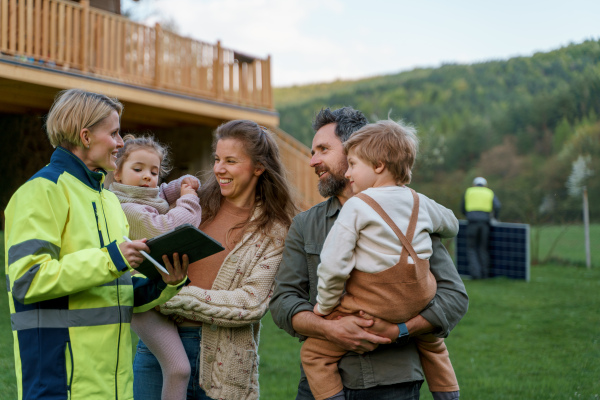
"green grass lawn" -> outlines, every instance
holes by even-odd
[[[469,312],[446,340],[461,388],[461,399],[494,400],[600,399],[600,269],[590,269],[550,265],[533,268],[530,282],[501,279],[465,282],[470,298]],[[298,380],[299,346],[296,340],[274,326],[271,317],[267,316],[263,320],[260,349],[261,361],[260,366],[261,400],[293,399]],[[424,384],[421,394],[422,399],[432,399]]]
[[[501,279],[465,282],[470,298],[470,311],[446,340],[461,387],[461,400],[495,400],[600,399],[600,268],[586,268],[553,264],[532,267],[530,282]],[[299,342],[274,326],[271,318],[268,314],[263,320],[260,349],[260,366],[261,400],[293,399],[299,377]],[[16,394],[11,330],[6,293],[0,293],[0,399],[16,399]],[[572,247],[578,246],[576,228],[572,233],[566,232],[557,248],[562,254],[579,254]],[[592,236],[596,247],[592,256],[597,267],[599,259],[597,240],[600,236],[600,230]],[[543,228],[542,235],[557,233],[559,228]],[[431,396],[423,385],[421,399],[430,400]],[[575,238],[572,243],[569,238],[572,234]]]
[[[582,225],[550,225],[531,228],[531,238],[532,252],[536,237],[539,232],[539,257],[540,261],[549,258],[551,262],[559,264],[585,265],[586,258],[585,253],[584,230]],[[600,267],[600,224],[590,224],[590,245],[592,266]],[[555,248],[551,249],[556,238],[558,238]]]

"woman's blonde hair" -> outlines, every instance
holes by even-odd
[[[53,147],[62,146],[69,149],[82,145],[80,134],[81,130],[86,128],[92,131],[94,127],[100,123],[114,111],[118,112],[120,118],[124,106],[116,99],[107,96],[78,89],[70,89],[59,92],[47,116],[45,125],[48,137]]]

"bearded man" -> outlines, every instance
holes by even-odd
[[[424,379],[422,367],[414,340],[406,340],[406,335],[414,336],[431,332],[440,337],[446,337],[467,311],[468,299],[465,288],[449,255],[438,237],[432,236],[433,254],[430,260],[430,268],[437,281],[437,293],[426,309],[419,315],[405,323],[408,333],[395,324],[368,316],[349,316],[335,320],[327,320],[313,313],[317,290],[317,267],[320,263],[320,254],[323,244],[343,205],[353,194],[348,181],[344,176],[348,166],[343,144],[353,133],[368,123],[362,113],[350,107],[345,107],[335,110],[323,109],[318,113],[313,124],[315,134],[312,145],[310,165],[319,177],[319,192],[327,200],[296,216],[293,221],[286,239],[283,259],[276,279],[274,293],[270,306],[271,314],[276,324],[292,336],[304,340],[308,337],[326,339],[349,351],[338,364],[347,398],[356,399],[401,399],[412,400],[419,399],[419,391]],[[301,371],[301,379],[298,387],[297,400],[314,399],[303,371]]]

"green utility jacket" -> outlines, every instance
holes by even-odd
[[[303,340],[307,338],[294,331],[291,318],[300,311],[313,311],[317,293],[317,268],[320,263],[320,254],[326,237],[338,216],[341,208],[340,202],[335,196],[295,216],[286,239],[282,262],[275,283],[274,294],[270,304],[270,310],[275,323],[291,335]],[[360,389],[406,382],[423,381],[424,377],[415,343],[411,340],[405,346],[392,344],[379,346],[376,350],[362,355],[352,352],[347,353],[341,360],[338,365],[344,386],[350,389]],[[440,337],[446,337],[468,310],[468,298],[464,285],[449,255],[438,237],[433,236],[433,254],[430,260],[430,268],[437,281],[437,291],[435,297],[421,315],[435,327],[435,334]]]
[[[39,171],[12,196],[5,213],[5,261],[8,292],[15,349],[15,364],[19,399],[100,399],[133,399],[132,357],[130,323],[134,311],[144,311],[164,302],[180,291],[178,287],[153,282],[143,277],[131,276],[128,264],[118,247],[128,233],[127,221],[116,196],[103,188],[104,174],[90,171],[80,159],[67,150],[59,147],[53,153],[50,164]]]

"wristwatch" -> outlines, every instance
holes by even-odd
[[[401,324],[397,324],[397,325],[399,329],[399,334],[396,340],[396,343],[401,345],[405,345],[409,340],[409,333],[405,323],[399,323]]]

